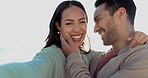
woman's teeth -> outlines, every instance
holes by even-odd
[[[78,35],[80,36],[72,36],[72,38],[81,38],[82,35]]]

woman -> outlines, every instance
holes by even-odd
[[[0,78],[65,78],[65,67],[64,69],[65,61],[65,57],[61,50],[60,33],[69,32],[67,33],[71,34],[72,39],[79,47],[84,57],[83,57],[87,64],[89,65],[89,62],[92,60],[87,60],[87,58],[91,58],[92,59],[96,56],[102,53],[100,52],[90,52],[89,54],[85,54],[89,51],[86,52],[83,47],[83,42],[86,34],[87,24],[87,16],[85,10],[83,6],[80,2],[76,1],[64,1],[57,7],[52,18],[49,26],[50,28],[49,34],[46,40],[47,42],[44,48],[36,55],[32,61],[26,62],[17,63],[13,63],[2,65],[0,67]],[[139,39],[138,37],[137,40]]]
[[[81,18],[77,21],[78,26],[81,25],[80,27],[82,27],[83,31],[79,30],[79,28],[78,27],[75,31],[77,32],[78,30],[80,34],[72,33],[73,40],[77,42],[77,46],[79,46],[82,44],[86,34],[87,20],[87,16],[83,6],[80,2],[76,1],[64,1],[57,7],[51,20],[49,25],[50,29],[49,34],[46,40],[47,42],[44,48],[36,55],[32,61],[26,62],[17,63],[13,63],[2,65],[0,67],[0,78],[65,78],[65,71],[64,67],[65,63],[65,57],[61,50],[60,33],[59,35],[60,30],[61,32],[65,30],[69,31],[70,32],[72,28],[69,25],[73,24],[73,26],[76,26],[72,23],[70,22],[75,22],[76,19],[80,17]],[[71,15],[70,16],[68,11],[67,13],[68,8],[70,10],[76,10],[74,11],[73,11],[73,15]],[[73,17],[73,18],[66,19],[72,16]],[[81,39],[77,39],[80,37],[81,37]],[[74,15],[75,13],[75,16],[73,16]],[[63,26],[64,25],[66,26]]]

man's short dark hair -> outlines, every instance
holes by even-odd
[[[135,4],[133,0],[97,0],[95,3],[95,7],[97,7],[102,4],[105,3],[106,3],[106,5],[105,9],[109,11],[111,13],[109,14],[113,16],[116,11],[121,7],[125,8],[126,10],[126,12],[128,16],[128,18],[132,25],[134,25],[134,20],[136,12],[136,8]]]

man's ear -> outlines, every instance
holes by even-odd
[[[124,18],[128,18],[127,17],[126,9],[122,7],[118,9],[118,17],[122,19]]]
[[[59,23],[57,21],[55,24],[58,30],[61,31],[61,27]]]

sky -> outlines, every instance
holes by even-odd
[[[48,34],[49,30],[48,26],[51,18],[55,9],[62,0],[0,0],[0,47],[0,61],[1,59],[10,60],[29,60],[33,58],[36,53],[37,53],[44,47],[45,43],[46,42],[44,42]],[[95,50],[102,51],[107,51],[112,47],[110,46],[105,46],[103,45],[99,35],[93,33],[94,22],[93,19],[93,15],[94,9],[95,11],[94,4],[95,0],[80,0],[78,1],[82,2],[86,9],[88,16],[89,20],[88,27],[88,36],[90,37],[91,43],[91,48]],[[141,31],[147,34],[148,36],[148,25],[147,21],[148,13],[148,9],[146,9],[148,1],[148,0],[134,0],[136,4],[137,7],[137,11],[135,21],[135,28],[137,31]]]

